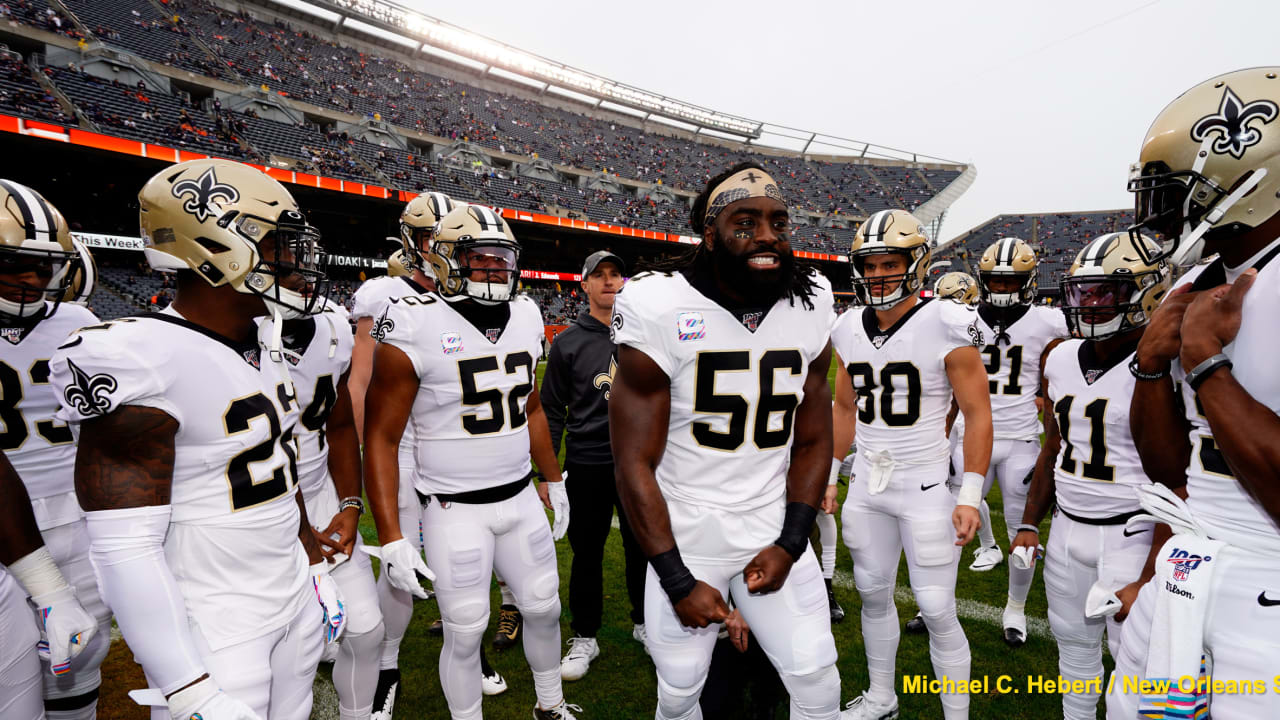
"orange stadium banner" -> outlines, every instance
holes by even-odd
[[[176,163],[211,156],[156,144],[127,139],[0,114],[0,131],[96,149]],[[493,207],[505,218],[543,225],[561,227],[619,236],[686,244],[697,244],[701,239],[686,235],[634,228],[586,220],[568,218],[529,211]],[[415,197],[417,193],[331,178],[253,163],[246,163],[282,182],[333,191],[407,202]],[[824,261],[847,262],[847,256],[794,250],[796,256],[805,259]]]

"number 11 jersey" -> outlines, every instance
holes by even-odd
[[[779,299],[770,308],[735,313],[696,289],[682,273],[652,273],[633,278],[616,297],[611,327],[616,344],[629,346],[647,355],[670,379],[670,414],[665,452],[654,474],[664,497],[692,505],[746,512],[783,501],[796,409],[802,400],[809,366],[826,347],[833,318],[833,298],[827,279],[816,274],[811,309],[800,299]],[[613,436],[627,432],[626,426],[611,428]]]

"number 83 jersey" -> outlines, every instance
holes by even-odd
[[[665,498],[693,505],[744,512],[783,502],[796,408],[802,402],[809,365],[826,349],[833,317],[833,299],[827,279],[817,274],[811,310],[800,300],[780,299],[769,308],[744,312],[732,311],[696,289],[681,272],[670,275],[655,273],[633,278],[616,297],[611,326],[615,342],[644,352],[670,379],[670,411],[666,448],[654,475]]]
[[[307,558],[297,537],[300,518],[295,500],[297,448],[293,432],[299,415],[284,362],[272,362],[257,340],[241,345],[186,320],[170,307],[161,312],[83,328],[61,345],[51,360],[52,380],[62,404],[57,419],[69,422],[78,436],[82,422],[106,415],[125,405],[158,408],[177,421],[171,492],[171,527],[165,542],[166,557],[191,614],[213,650],[271,631],[289,621],[300,610],[308,575]]]
[[[370,332],[377,341],[392,345],[407,354],[420,381],[409,419],[417,433],[415,488],[423,494],[455,494],[495,487],[519,480],[531,471],[526,402],[535,384],[535,365],[540,356],[544,329],[540,312],[534,301],[524,294],[505,304],[484,306],[463,299],[453,304],[432,293],[392,298]]]
[[[983,335],[976,325],[976,312],[956,303],[922,299],[891,327],[881,331],[874,309],[869,307],[844,313],[832,330],[832,345],[848,372],[857,396],[857,445],[860,452],[888,452],[896,461],[921,464],[946,458],[949,448],[945,434],[945,419],[950,406],[952,391],[945,367],[945,357],[958,347],[983,345]]]

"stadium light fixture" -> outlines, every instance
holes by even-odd
[[[430,45],[547,83],[630,107],[739,136],[760,138],[763,123],[722,113],[620,83],[529,53],[385,0],[311,0],[315,4],[324,8],[354,13],[391,29],[421,38]]]

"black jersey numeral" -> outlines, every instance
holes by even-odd
[[[748,416],[752,410],[750,401],[741,395],[716,393],[717,374],[727,372],[751,372],[751,355],[748,350],[704,352],[699,354],[695,369],[694,412],[701,414],[728,415],[728,428],[724,431],[714,430],[709,422],[695,421],[691,427],[692,436],[701,446],[727,451],[735,451],[745,443]],[[760,450],[784,446],[791,438],[795,412],[800,398],[794,393],[775,393],[776,372],[783,371],[799,376],[803,371],[803,361],[798,349],[765,351],[758,362],[758,382],[759,394],[752,430],[754,443]],[[781,422],[778,428],[769,430],[769,420],[781,412]]]
[[[503,392],[496,388],[478,390],[477,375],[500,370],[497,355],[473,358],[458,361],[459,376],[462,389],[462,404],[475,407],[488,406],[488,417],[482,417],[478,412],[462,415],[462,427],[471,435],[482,435],[500,432],[507,426],[509,420],[511,430],[524,426],[527,420],[523,402],[534,388],[534,362],[530,353],[525,350],[505,356],[502,366],[507,375],[516,375],[520,368],[524,368],[527,381],[515,386],[507,393],[504,413]]]
[[[909,362],[888,362],[878,374],[868,362],[849,363],[847,370],[858,398],[858,422],[871,424],[877,416],[877,403],[879,407],[879,416],[888,427],[907,427],[915,424],[920,418],[922,395],[922,382],[918,368]],[[906,408],[898,409],[898,399],[902,400]]]
[[[1090,421],[1090,458],[1081,464],[1082,478],[1105,482],[1114,482],[1115,468],[1106,463],[1108,453],[1106,441],[1105,415],[1108,402],[1107,398],[1097,398],[1085,406],[1082,418]],[[1073,457],[1075,447],[1069,438],[1071,418],[1071,410],[1075,400],[1074,396],[1068,395],[1059,399],[1054,406],[1062,442],[1060,469],[1069,474],[1076,474],[1078,462]]]

